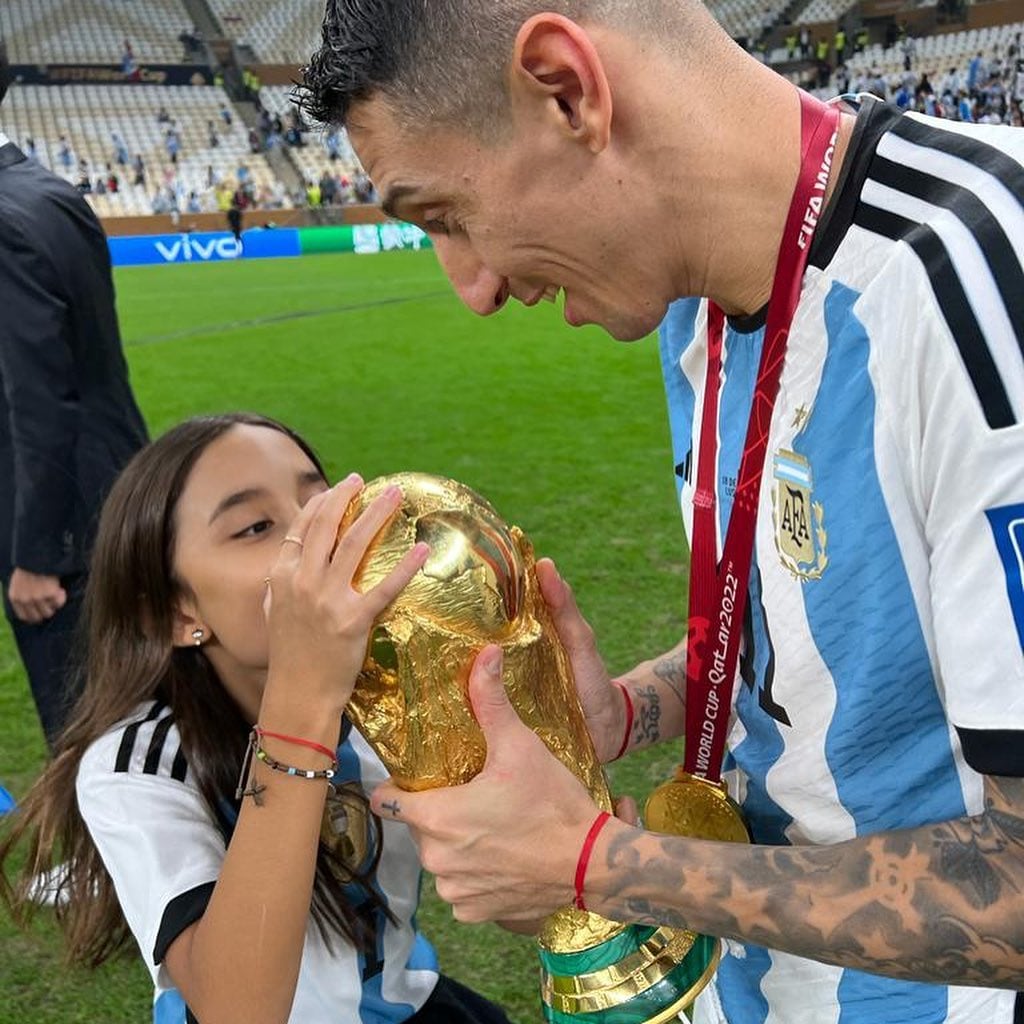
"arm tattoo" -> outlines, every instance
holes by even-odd
[[[679,700],[681,704],[685,707],[686,673],[686,658],[685,653],[671,653],[655,662],[653,668],[654,674],[660,679],[664,681]]]
[[[832,846],[777,847],[700,844],[675,837],[623,833],[610,844],[607,858],[614,887],[600,911],[615,919],[691,928],[842,966],[907,980],[1021,989],[1024,981],[1024,779],[986,778],[986,809],[977,816],[855,839]]]
[[[662,713],[660,703],[660,698],[655,687],[651,685],[642,689],[638,688],[634,689],[634,696],[638,698],[638,706],[633,728],[633,742],[647,744],[655,743],[661,738],[660,721]]]

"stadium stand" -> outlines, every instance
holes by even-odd
[[[238,188],[240,166],[253,204],[272,209],[319,204],[329,178],[331,205],[374,197],[345,133],[306,128],[291,101],[289,82],[318,45],[324,0],[203,0],[203,29],[209,44],[188,43],[183,32],[199,9],[193,0],[0,0],[0,34],[15,65],[125,65],[125,60],[172,65],[219,61],[207,69],[181,67],[181,81],[227,81],[227,91],[219,85],[174,85],[126,84],[15,84],[4,110],[4,130],[25,147],[31,138],[37,159],[77,185],[87,177],[93,189],[89,200],[103,217],[223,211],[226,187]],[[1024,75],[1017,72],[1024,34],[1019,8],[998,0],[963,10],[1006,8],[1008,13],[966,22],[986,26],[971,28],[939,23],[932,0],[912,0],[888,19],[889,44],[848,47],[844,66],[836,67],[834,49],[825,61],[803,58],[778,44],[807,24],[815,41],[832,39],[841,18],[850,41],[862,26],[862,9],[851,10],[850,0],[707,0],[709,9],[735,38],[752,50],[774,45],[768,59],[790,78],[825,98],[840,92],[871,91],[892,102],[937,115],[1020,124],[1022,114],[1014,93],[1024,90]],[[903,14],[932,12],[915,23],[937,25],[937,33],[904,39]],[[96,191],[96,182],[112,173],[118,178],[116,193]],[[172,124],[180,146],[176,161],[170,160],[166,131]],[[146,170],[144,183],[138,185],[132,163],[139,153]],[[116,132],[123,144],[128,163],[118,162]],[[966,106],[958,92],[970,91]]]
[[[0,38],[5,38],[11,63],[85,63],[112,64],[122,62],[125,40],[129,41],[136,61],[177,64],[181,60],[182,46],[177,37],[192,22],[181,0],[147,0],[140,2],[121,0],[3,0],[0,4]]]
[[[307,60],[319,42],[324,10],[323,0],[209,0],[209,5],[220,22],[226,35],[232,36],[241,46],[248,46],[261,61],[269,63],[302,64]]]
[[[789,0],[712,0],[706,4],[709,10],[734,38],[747,40],[752,43],[758,40],[764,32],[777,22],[789,4]]]
[[[289,156],[298,168],[304,181],[318,180],[325,171],[353,180],[363,172],[344,130],[335,133],[333,145],[329,134],[319,129],[303,132],[304,146],[288,148]],[[259,94],[262,105],[272,114],[278,114],[286,123],[297,113],[291,98],[291,86],[262,86]],[[332,160],[332,151],[337,155]]]
[[[856,0],[811,0],[792,20],[797,24],[812,24],[835,21],[839,19],[856,5]]]
[[[970,59],[980,52],[987,61],[994,59],[1002,61],[1017,35],[1024,37],[1024,21],[978,29],[925,36],[914,40],[913,61],[916,68],[929,74],[946,72],[951,68],[956,68],[965,83]],[[852,73],[865,73],[874,69],[884,76],[891,76],[904,71],[905,52],[901,43],[890,47],[872,46],[860,54],[854,55],[846,62]]]
[[[236,116],[230,128],[221,117],[221,109],[231,104],[223,88],[186,86],[151,87],[75,85],[58,87],[24,86],[12,88],[4,107],[5,130],[22,145],[33,138],[39,161],[76,184],[81,176],[80,163],[84,158],[91,183],[106,173],[108,163],[120,180],[117,194],[88,195],[100,215],[151,214],[154,210],[154,194],[165,205],[171,200],[184,213],[190,192],[195,192],[203,213],[217,210],[212,181],[224,180],[236,188],[239,166],[244,164],[256,194],[268,200],[261,205],[292,204],[262,154],[251,153],[247,131]],[[145,185],[135,185],[131,164],[117,164],[113,132],[121,135],[131,160],[140,153],[147,169]],[[169,160],[165,134],[172,121],[181,140],[176,166]],[[61,135],[66,137],[72,156],[70,167],[61,162]],[[209,146],[209,123],[218,134],[218,146]],[[156,115],[163,108],[171,122],[159,122]]]

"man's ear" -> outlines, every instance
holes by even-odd
[[[573,21],[555,13],[540,13],[530,18],[521,26],[515,41],[512,64],[512,83],[513,99],[541,101],[563,129],[595,153],[601,152],[609,143],[612,119],[612,96],[603,62],[591,38],[585,30]]]

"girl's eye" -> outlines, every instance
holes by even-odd
[[[272,521],[268,520],[261,520],[252,524],[234,535],[237,538],[241,538],[258,535],[269,529],[274,525]]]

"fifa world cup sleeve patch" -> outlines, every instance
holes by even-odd
[[[1024,650],[1024,503],[986,510],[986,513],[1003,567],[1008,597],[1021,646]]]

